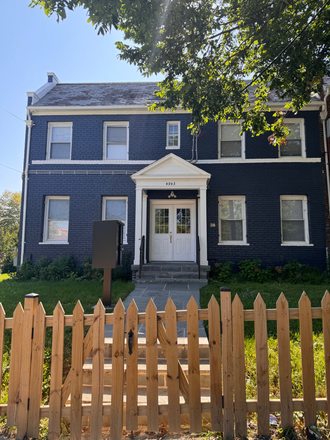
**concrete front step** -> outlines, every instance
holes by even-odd
[[[177,339],[178,359],[188,359],[188,339],[179,337]],[[199,337],[199,355],[200,359],[209,359],[209,345],[208,338],[204,337]],[[138,359],[146,359],[146,338],[138,338]],[[112,352],[113,338],[105,338],[105,350],[104,355],[105,359],[112,359]],[[162,348],[158,342],[157,346],[158,358],[161,359],[166,359]],[[125,341],[125,348],[126,346],[126,339]]]
[[[210,388],[210,372],[209,359],[200,359],[200,388]],[[167,367],[165,358],[158,360],[158,387],[167,387]],[[84,365],[83,370],[83,385],[92,385],[92,359],[88,359]],[[146,386],[147,382],[146,373],[146,365],[145,360],[139,360],[138,367],[138,386]],[[111,360],[106,360],[104,367],[104,385],[112,385],[112,364]],[[182,369],[188,377],[188,365],[187,360],[181,360]],[[124,381],[126,384],[126,363],[124,366]]]
[[[83,386],[82,395],[82,403],[86,404],[91,403],[91,396],[92,386]],[[168,404],[168,393],[167,388],[158,388],[158,404]],[[145,386],[138,386],[138,404],[147,404],[147,394]],[[103,397],[103,403],[111,403],[111,386],[104,386]],[[210,389],[205,389],[201,389],[201,402],[210,402]],[[126,387],[124,387],[124,393],[123,402],[126,403]],[[185,403],[184,398],[180,395],[180,403]],[[67,402],[68,403],[70,402],[71,396],[70,396]]]
[[[175,283],[190,284],[198,284],[202,287],[207,284],[207,279],[203,279],[185,278],[161,278],[157,277],[153,278],[145,277],[141,274],[141,278],[136,278],[134,281],[135,284],[141,284],[139,283],[147,284],[145,283],[156,284],[171,284]]]

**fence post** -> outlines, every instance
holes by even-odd
[[[20,383],[19,395],[20,397],[17,412],[17,438],[22,439],[27,433],[29,399],[31,367],[32,346],[33,338],[33,329],[34,315],[38,305],[39,295],[34,293],[25,295],[24,306],[24,313],[22,330],[21,349],[21,360]]]
[[[221,287],[220,290],[221,308],[222,330],[222,348],[223,370],[224,409],[224,416],[223,421],[224,439],[230,439],[234,438],[234,428],[233,405],[233,372],[232,327],[231,290],[227,287]]]

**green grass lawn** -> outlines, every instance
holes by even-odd
[[[102,296],[103,292],[103,284],[98,281],[80,281],[76,280],[50,281],[17,281],[5,274],[0,276],[0,300],[5,310],[7,317],[12,317],[14,311],[19,302],[24,303],[24,296],[29,293],[35,293],[39,294],[39,301],[43,303],[47,315],[51,315],[58,301],[60,301],[64,309],[66,314],[72,314],[74,308],[78,300],[82,303],[85,313],[89,314],[93,313],[93,307]],[[112,303],[117,302],[119,298],[124,299],[134,288],[134,283],[117,280],[112,283]]]

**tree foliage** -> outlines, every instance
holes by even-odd
[[[122,59],[137,66],[141,73],[146,76],[163,72],[165,78],[160,83],[162,102],[154,105],[154,108],[173,109],[180,106],[191,112],[194,128],[213,120],[231,120],[236,122],[244,117],[243,130],[250,130],[255,136],[270,129],[279,140],[289,131],[283,127],[283,118],[289,112],[297,112],[308,102],[314,94],[323,92],[322,78],[329,73],[330,33],[330,0],[129,0],[33,0],[30,5],[43,7],[47,15],[57,14],[58,19],[65,19],[67,9],[72,10],[80,6],[85,8],[90,21],[102,35],[113,27],[123,30],[124,41],[116,43]],[[274,89],[279,98],[288,102],[283,112],[278,112],[271,121],[266,118],[266,112],[270,111],[269,96]],[[251,86],[248,90],[245,78],[250,78]]]
[[[5,190],[0,196],[0,255],[8,255],[13,254],[14,248],[18,246],[19,220],[20,220],[21,194],[17,192],[13,192]]]

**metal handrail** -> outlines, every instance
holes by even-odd
[[[200,240],[198,235],[197,234],[196,245],[196,257],[198,268],[198,276],[199,280],[201,278],[200,273]]]
[[[144,254],[145,240],[145,236],[142,236],[141,240],[140,251],[140,256],[139,273],[139,278],[141,278],[142,264],[143,266],[144,260]]]

